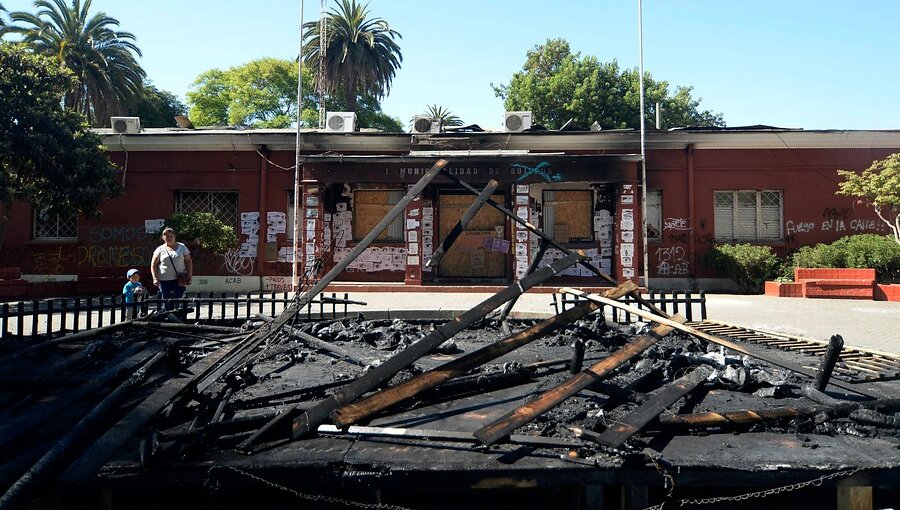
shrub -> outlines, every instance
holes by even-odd
[[[717,245],[705,255],[705,261],[707,266],[718,271],[722,276],[731,277],[744,292],[761,292],[765,281],[777,277],[781,268],[781,263],[771,247],[746,244],[726,245]]]
[[[164,227],[172,227],[181,241],[187,243],[195,243],[204,248],[217,253],[224,253],[238,245],[238,239],[234,227],[227,225],[210,213],[194,213],[190,214],[176,213],[166,220]]]
[[[830,244],[819,244],[813,247],[802,247],[792,255],[788,268],[792,273],[794,267],[855,268],[875,268],[877,280],[882,283],[893,283],[900,282],[900,246],[889,236],[874,234],[861,234],[842,238]]]

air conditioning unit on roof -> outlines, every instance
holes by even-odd
[[[520,132],[531,128],[532,124],[532,111],[510,111],[505,112],[504,121],[504,127],[507,132]]]
[[[412,132],[417,134],[440,133],[442,125],[441,121],[439,118],[423,115],[415,115],[413,121]]]
[[[138,117],[111,117],[110,120],[113,133],[120,134],[126,134],[137,133],[141,131],[140,118]]]
[[[326,115],[325,131],[330,132],[352,132],[356,131],[357,119],[356,113],[352,112],[328,112]]]

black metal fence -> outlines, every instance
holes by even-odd
[[[47,338],[113,324],[166,309],[167,301],[156,295],[136,303],[125,303],[123,295],[58,298],[0,303],[0,337],[46,336]],[[221,319],[248,319],[259,313],[276,316],[293,302],[292,293],[204,293],[188,294],[185,298],[168,301],[170,307],[179,311],[188,320]],[[334,293],[319,295],[300,312],[300,318],[332,318],[347,314],[348,304],[366,304],[349,300],[347,292],[341,297]]]
[[[658,292],[652,291],[648,294],[641,295],[644,299],[666,312],[672,314],[680,313],[689,321],[698,321],[707,319],[706,297],[704,292],[694,293],[687,291]],[[635,322],[648,322],[647,320],[632,313],[610,306],[601,306],[600,312],[614,322],[621,324],[627,324]],[[586,299],[570,294],[553,294],[551,304],[556,312],[559,313],[586,301]],[[631,295],[627,295],[617,300],[643,310],[648,309]]]

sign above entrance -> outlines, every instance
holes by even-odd
[[[530,156],[500,157],[494,159],[446,158],[450,161],[443,171],[472,183],[486,182],[492,179],[509,184],[555,183],[560,182],[633,180],[638,164],[628,156]],[[405,158],[355,157],[330,158],[312,158],[303,163],[303,179],[321,182],[395,182],[412,183],[417,181],[430,169],[433,162],[426,158]],[[444,177],[438,176],[435,181],[448,180]]]

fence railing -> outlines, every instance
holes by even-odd
[[[705,320],[707,316],[706,299],[705,292],[694,293],[687,291],[658,292],[652,291],[648,294],[643,294],[642,297],[665,312],[673,314],[680,313],[689,321],[700,320]],[[648,322],[647,320],[628,312],[609,306],[601,306],[599,313],[619,324],[627,324],[635,322]],[[570,294],[552,294],[551,304],[556,312],[559,313],[586,301],[586,299]],[[623,303],[631,305],[643,310],[648,309],[629,294],[617,300]]]
[[[0,337],[31,337],[46,336],[47,338],[113,324],[166,309],[167,302],[157,295],[136,303],[125,303],[122,295],[57,298],[0,303]],[[169,307],[179,311],[187,320],[217,319],[249,319],[259,312],[275,317],[293,302],[292,292],[272,293],[202,293],[190,294],[181,299],[168,301]],[[333,318],[346,315],[348,304],[365,304],[349,300],[347,292],[341,297],[334,293],[329,295],[321,294],[299,312],[300,318]]]

